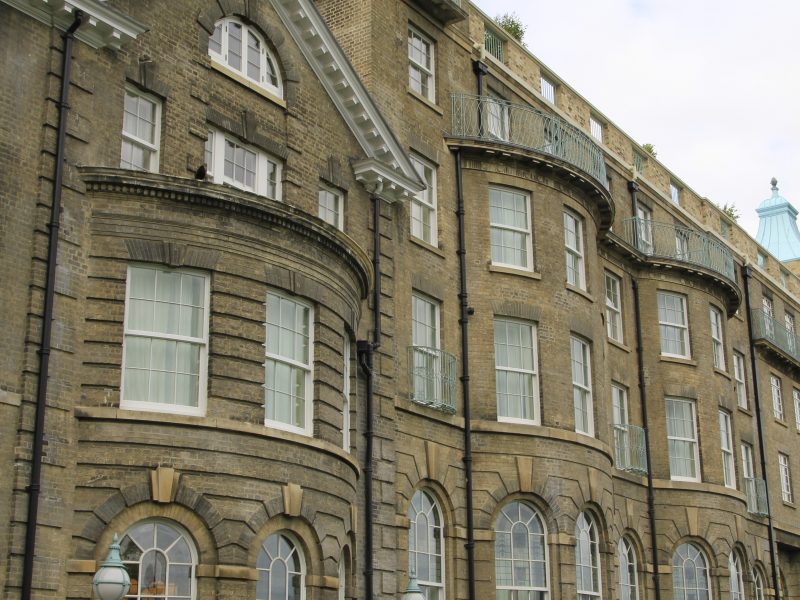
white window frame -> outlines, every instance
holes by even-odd
[[[794,315],[788,312],[784,312],[784,325],[786,330],[787,340],[787,344],[791,353],[794,354],[796,349],[796,343],[795,320]]]
[[[566,283],[582,290],[586,290],[585,261],[585,247],[583,227],[583,219],[571,210],[564,210],[563,217],[565,244]]]
[[[755,475],[753,457],[753,448],[751,444],[741,441],[740,446],[742,469],[742,475],[743,479],[754,479]]]
[[[540,75],[540,83],[541,93],[544,99],[551,103],[555,105],[556,101],[556,92],[557,84],[551,79],[544,75]]]
[[[437,177],[437,168],[433,163],[415,154],[410,154],[409,159],[420,177],[426,184],[426,189],[418,193],[411,199],[410,222],[410,231],[412,236],[436,247],[438,246]],[[426,228],[430,230],[426,240]]]
[[[687,306],[686,295],[664,290],[657,290],[657,301],[659,317],[659,326],[661,355],[664,356],[689,359],[691,355]],[[683,351],[674,353],[665,351],[665,332],[673,332],[677,333],[683,347]],[[673,300],[673,309],[670,311],[681,317],[680,320],[668,320],[669,315],[666,300],[669,298]],[[675,310],[676,306],[674,301],[679,301],[680,312]]]
[[[127,271],[124,316],[124,335],[123,340],[120,397],[120,408],[124,409],[201,416],[205,415],[207,399],[207,374],[209,327],[210,289],[210,278],[206,273],[188,269],[170,269],[148,264],[129,265]],[[130,400],[126,399],[126,366],[129,355],[128,338],[145,338],[151,340],[173,341],[182,344],[189,344],[199,347],[198,384],[197,406],[161,403],[153,401]],[[203,305],[203,331],[201,336],[190,336],[132,328],[130,322],[132,272],[136,270],[154,270],[158,279],[158,273],[187,275],[202,278],[204,282]],[[181,310],[188,305],[178,302]]]
[[[766,336],[770,339],[774,339],[774,307],[772,299],[768,296],[762,296],[762,311],[764,315],[764,327]]]
[[[147,164],[142,166],[142,170],[155,173],[159,171],[161,121],[162,104],[160,100],[154,96],[143,92],[131,86],[126,86],[124,91],[122,135],[120,162],[120,168],[139,170],[135,165],[124,162],[125,150],[126,146],[142,149],[149,157]],[[149,103],[153,108],[153,139],[146,139],[130,131],[126,131],[125,122],[126,107],[125,102],[129,98],[136,98],[137,106],[142,102]],[[136,121],[141,118],[137,109]]]
[[[538,364],[538,350],[537,327],[535,323],[503,317],[495,317],[494,322],[494,338],[496,391],[497,407],[497,419],[501,422],[511,422],[533,424],[540,424],[540,410]],[[529,329],[532,342],[531,354],[528,358],[532,368],[514,367],[500,364],[499,347],[497,336],[497,325],[519,327],[521,331],[524,327]],[[530,418],[518,417],[502,414],[500,406],[501,402],[500,385],[501,374],[505,373],[510,376],[529,377],[531,390],[530,409],[532,413]],[[505,352],[510,352],[512,348],[521,352],[516,362],[520,364],[526,362],[521,355],[523,348],[519,346],[513,346],[507,342]],[[506,396],[511,395],[506,391]]]
[[[305,600],[306,596],[306,582],[307,568],[305,556],[303,552],[302,547],[294,535],[287,531],[278,531],[269,535],[263,542],[259,548],[259,554],[256,565],[260,564],[262,554],[267,558],[273,558],[267,568],[257,567],[256,572],[258,578],[257,582],[261,581],[263,572],[269,577],[272,571],[272,566],[276,561],[280,561],[284,563],[286,570],[286,575],[285,580],[287,587],[284,591],[282,598],[288,598],[288,587],[292,579],[292,575],[296,574],[300,576],[300,595],[295,600]],[[285,539],[291,549],[287,556],[280,555],[271,557],[267,553],[267,542],[275,536],[279,536]],[[301,571],[297,572],[289,570],[289,560],[294,555],[298,556]],[[256,600],[266,600],[266,598],[274,598],[274,596],[270,596],[268,590],[268,597],[263,597],[259,596],[257,587]],[[280,551],[281,545],[279,542],[278,547]]]
[[[670,183],[670,196],[673,203],[677,205],[680,205],[681,188],[672,180]]]
[[[343,377],[342,392],[343,398],[342,419],[342,437],[343,449],[349,453],[351,444],[351,422],[350,385],[350,369],[351,345],[349,337],[346,334],[343,338]]]
[[[794,407],[796,428],[800,433],[800,392],[797,388],[793,388],[792,394]]]
[[[774,418],[783,421],[784,419],[784,409],[782,395],[782,382],[779,376],[772,374],[770,376],[770,385],[773,410],[773,414]]]
[[[749,405],[747,393],[745,357],[742,353],[734,351],[733,354],[734,378],[737,397],[737,404],[740,408],[747,409]]]
[[[129,544],[134,545],[141,553],[136,560],[126,560],[124,557],[122,562],[129,573],[133,570],[140,576],[138,593],[125,594],[125,598],[129,600],[147,599],[166,596],[154,594],[142,586],[142,562],[148,553],[154,553],[163,557],[166,562],[164,587],[176,585],[170,576],[176,566],[182,570],[189,566],[189,574],[190,592],[188,596],[181,595],[180,597],[195,600],[198,586],[197,577],[198,553],[191,535],[182,527],[173,521],[164,519],[145,519],[135,523],[127,529],[121,539],[123,558]],[[171,553],[181,543],[188,547],[189,553],[189,562],[170,559],[170,554],[176,557],[180,557],[181,551]],[[153,526],[152,538],[148,535],[147,542],[142,534],[138,533],[135,540],[131,533],[143,526]],[[171,530],[170,534],[161,536],[164,528]],[[177,537],[171,540],[176,533]]]
[[[595,519],[584,510],[578,516],[575,527],[575,553],[576,575],[576,588],[577,600],[587,600],[600,599],[602,595],[602,572],[599,548],[599,534]],[[590,573],[594,572],[596,576],[588,576],[593,587],[586,589],[581,586],[586,577],[581,577],[581,570],[586,570]]]
[[[532,246],[532,234],[531,197],[529,193],[514,189],[498,186],[489,186],[489,193],[490,244],[492,257],[492,264],[498,266],[527,271],[533,271],[534,265]],[[511,195],[514,202],[518,198],[524,199],[526,215],[526,225],[524,228],[492,220],[492,193],[500,194],[498,199],[501,203],[505,194]],[[521,236],[525,247],[519,249],[525,253],[526,260],[523,265],[498,261],[494,259],[495,248],[503,249],[507,246],[497,246],[492,239],[495,233],[502,235],[507,232],[516,236]],[[508,210],[503,206],[499,206],[498,210]]]
[[[730,416],[727,412],[720,410],[719,415],[720,439],[721,448],[723,479],[725,487],[737,490],[735,470],[734,452],[732,430],[732,424]]]
[[[725,352],[724,345],[723,320],[722,312],[716,306],[710,306],[709,312],[710,324],[710,331],[712,343],[712,354],[714,367],[721,370],[726,370]]]
[[[745,600],[745,593],[742,564],[736,551],[732,550],[729,556],[729,580],[730,600]]]
[[[693,597],[696,600],[712,600],[709,562],[702,550],[693,543],[683,543],[675,549],[672,559],[672,568],[674,599]],[[678,586],[679,581],[678,577],[682,576],[685,571],[687,561],[693,565],[694,574],[691,580],[695,582],[695,587]],[[705,587],[699,587],[701,577],[705,582]],[[701,564],[697,562],[699,557]],[[686,592],[692,592],[691,596]],[[683,583],[687,583],[684,578]]]
[[[435,103],[436,96],[435,81],[435,45],[433,40],[413,25],[408,24],[408,54],[409,76],[408,85],[413,92]],[[412,50],[418,50],[429,64],[423,64],[414,56]],[[419,83],[415,81],[414,75],[418,75]],[[422,47],[418,49],[417,45],[421,43]]]
[[[495,522],[495,574],[496,590],[508,591],[511,595],[515,592],[522,592],[521,598],[532,592],[539,592],[544,599],[550,599],[550,569],[548,535],[546,524],[538,510],[527,502],[513,501],[503,507]],[[536,562],[543,563],[544,582],[535,582],[539,585],[514,585],[514,575],[517,571],[513,568],[515,563],[523,563],[528,573],[535,573],[540,570],[534,568]],[[512,532],[516,525],[522,525],[528,530],[525,549],[515,547]],[[504,567],[508,563],[511,584],[500,584],[501,578],[499,571],[501,567],[501,561]],[[532,555],[529,551],[533,543],[543,548],[543,560],[535,560],[536,551]],[[530,523],[535,520],[541,533],[531,532]],[[510,527],[501,529],[501,519],[509,523]],[[530,518],[524,518],[530,513]],[[521,550],[521,556],[516,555]],[[507,554],[502,553],[507,550]]]
[[[618,468],[627,467],[632,464],[631,457],[629,422],[628,391],[627,387],[612,380],[611,384],[613,429],[614,441],[615,465]]]
[[[283,87],[282,76],[278,62],[275,56],[269,48],[264,37],[252,26],[247,24],[236,18],[225,18],[215,23],[215,30],[209,38],[208,54],[212,61],[222,67],[224,71],[231,72],[239,78],[252,83],[279,98],[283,98]],[[231,53],[229,28],[233,25],[238,26],[241,30],[241,37],[242,45],[240,58],[240,64],[237,68],[231,58],[236,55]],[[257,76],[250,73],[250,36],[256,39],[260,47],[258,52],[259,60]],[[215,49],[218,44],[220,49]]]
[[[282,200],[282,179],[283,161],[257,148],[242,142],[235,137],[215,129],[210,129],[205,149],[207,176],[210,181],[227,185],[263,196],[278,201]],[[237,148],[255,155],[254,173],[254,185],[248,186],[246,182],[236,179],[235,172],[233,177],[226,175],[225,171],[226,153],[226,144],[232,144],[235,152]]]
[[[276,297],[280,303],[287,302],[306,311],[307,344],[308,352],[307,363],[277,352],[273,353],[268,351],[268,341],[265,341],[265,363],[263,364],[265,376],[264,392],[265,426],[309,436],[313,434],[314,366],[314,330],[315,316],[314,307],[309,303],[279,290],[269,288],[266,295],[265,310],[266,319],[264,323],[266,339],[270,325],[276,325],[283,327],[283,323],[270,323],[269,307],[270,297]],[[269,409],[267,396],[270,390],[270,381],[268,371],[271,362],[278,366],[283,365],[293,369],[297,369],[304,373],[304,379],[303,414],[304,422],[302,426],[267,417]],[[292,406],[290,412],[294,422],[296,414],[296,409]],[[291,328],[292,335],[296,336],[300,335],[296,330]]]
[[[591,356],[590,344],[581,338],[571,334],[570,339],[570,349],[573,395],[573,399],[575,426],[575,432],[594,437],[595,433],[593,407]],[[579,419],[585,414],[585,423],[583,418]]]
[[[620,343],[624,343],[624,339],[623,324],[621,314],[621,309],[622,305],[621,298],[622,282],[621,277],[607,270],[605,272],[605,310],[607,330],[607,334],[610,339]]]
[[[652,254],[654,249],[653,236],[653,211],[647,206],[639,202],[636,205],[636,214],[637,220],[636,224],[637,230],[638,248],[647,254]]]
[[[783,502],[789,503],[793,503],[793,495],[791,479],[790,462],[789,455],[779,451],[778,456],[779,475],[781,487],[781,493]]]
[[[627,600],[639,600],[638,571],[638,563],[635,549],[633,544],[624,536],[619,539],[617,549],[617,555],[619,567],[619,578],[620,598]]]
[[[752,572],[752,576],[753,596],[753,600],[764,600],[764,589],[763,578],[759,569],[753,566]]]
[[[340,230],[344,230],[344,194],[340,191],[330,186],[320,183],[318,191],[318,214],[319,218]],[[334,209],[330,208],[329,203],[333,203]]]
[[[418,583],[426,598],[438,598],[443,600],[446,596],[445,551],[445,542],[443,513],[435,496],[427,490],[416,490],[409,505],[408,515],[409,523],[409,536],[408,549],[409,571],[414,570]],[[428,552],[416,546],[412,548],[411,530],[416,526],[417,520],[423,512],[427,513],[426,518],[428,522],[427,533],[428,539],[423,548],[428,548]],[[438,562],[439,579],[424,578],[416,568],[421,555],[427,557],[429,561]],[[424,502],[421,506],[414,506],[419,498],[426,499],[428,505],[427,510]],[[438,536],[439,552],[431,548],[430,543],[435,543]],[[413,564],[412,554],[417,559]]]
[[[510,105],[508,101],[492,90],[490,89],[488,93],[488,98],[486,101],[486,132],[492,137],[501,141],[508,141],[510,133]]]
[[[441,347],[441,302],[414,289],[412,293],[411,314],[412,345],[415,349],[413,353],[414,364],[408,367],[414,369],[413,387],[410,391],[413,400],[425,404],[439,402],[444,398],[444,392],[441,381],[432,381],[426,377],[417,377],[416,372],[419,368],[432,369],[436,372],[440,372],[441,358],[439,351]],[[427,316],[429,310],[432,310],[430,323],[417,319],[417,311],[420,306],[424,308]],[[418,334],[420,327],[433,332],[433,339],[421,340]]]
[[[602,144],[604,139],[603,134],[605,124],[600,120],[594,116],[590,116],[590,132],[593,137]]]
[[[668,453],[670,461],[670,476],[671,480],[680,481],[697,482],[701,482],[701,472],[700,468],[698,434],[696,410],[696,402],[692,399],[672,397],[667,397],[665,400],[668,448]],[[681,403],[690,406],[692,431],[690,436],[670,435],[670,416],[669,406],[674,403]],[[691,477],[673,474],[672,463],[673,456],[677,459],[685,460],[690,459],[694,467],[695,476]],[[686,456],[673,454],[673,445],[689,445],[691,456]]]

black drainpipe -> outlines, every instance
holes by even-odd
[[[634,181],[628,181],[628,190],[630,191],[631,199],[631,213],[634,219],[632,222],[634,245],[637,249],[640,248],[639,239],[639,230],[641,226],[636,220],[637,212],[638,198],[637,194],[639,189],[638,184]]]
[[[638,372],[638,382],[640,394],[646,450],[647,484],[647,498],[652,554],[654,588],[655,592],[655,600],[661,600],[660,587],[656,524],[655,515],[653,479],[649,433],[649,425],[647,409],[645,377],[644,368],[643,345],[641,321],[639,288],[636,278],[632,276],[632,284],[634,299],[636,330]]]
[[[371,195],[373,207],[373,308],[372,306],[374,328],[372,341],[360,339],[357,343],[357,351],[359,363],[366,376],[366,426],[365,437],[366,441],[364,474],[365,475],[365,600],[372,600],[374,592],[373,587],[374,574],[373,525],[373,456],[374,434],[374,382],[375,378],[374,361],[374,351],[380,346],[381,330],[381,317],[380,304],[381,290],[380,255],[381,251],[380,232],[380,197],[381,185]]]
[[[28,511],[26,523],[26,533],[22,580],[21,600],[30,600],[32,591],[33,574],[43,453],[46,404],[55,286],[55,278],[61,206],[61,196],[63,181],[63,166],[65,159],[65,140],[67,121],[69,87],[71,78],[72,50],[75,33],[82,23],[84,15],[82,11],[76,10],[74,14],[74,21],[62,36],[63,42],[62,70],[59,109],[59,115],[49,235],[41,345],[39,350],[40,360],[37,387],[36,414],[33,442],[33,453],[30,480],[28,488]]]
[[[483,108],[482,100],[483,92],[483,78],[488,72],[488,66],[484,63],[480,61],[473,61],[473,70],[476,76],[476,81],[478,100],[477,104],[478,108],[478,113],[477,118],[479,137],[483,137],[484,131],[482,114]]]
[[[757,431],[759,443],[761,472],[764,479],[766,500],[767,504],[768,530],[771,564],[771,571],[776,600],[780,600],[781,596],[780,591],[777,558],[777,554],[775,550],[775,539],[767,474],[766,453],[764,444],[763,429],[758,381],[758,375],[756,361],[756,353],[751,315],[751,308],[749,286],[749,281],[752,277],[752,269],[747,265],[743,265],[742,270],[746,316],[751,363],[751,369],[753,376],[753,386]]]
[[[455,150],[457,198],[457,208],[459,244],[457,252],[459,260],[460,284],[459,294],[460,314],[459,322],[461,327],[461,353],[462,373],[461,377],[464,421],[464,458],[466,498],[467,538],[466,544],[467,556],[468,596],[469,600],[475,600],[475,577],[473,503],[472,460],[471,430],[469,358],[468,349],[468,320],[474,311],[468,304],[466,263],[465,218],[461,157],[459,150]]]

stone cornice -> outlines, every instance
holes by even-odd
[[[0,0],[2,2],[41,22],[61,30],[67,30],[74,19],[74,11],[81,10],[85,16],[84,24],[75,32],[75,37],[94,48],[102,48],[109,47],[118,49],[125,43],[134,39],[147,30],[145,26],[107,3],[99,0]]]
[[[320,246],[341,259],[354,273],[359,284],[362,299],[367,296],[372,278],[372,267],[367,254],[354,240],[342,232],[324,223],[316,217],[290,205],[229,187],[195,180],[122,169],[101,167],[81,167],[80,172],[89,192],[95,193],[102,192],[118,193],[158,198],[221,209],[229,213],[252,218],[278,226]]]
[[[401,200],[423,190],[425,186],[355,71],[311,0],[271,0],[276,11],[365,153],[367,158],[354,163],[353,167],[357,178],[369,191],[390,202]]]

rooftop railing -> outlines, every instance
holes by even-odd
[[[557,158],[583,171],[607,188],[606,168],[603,151],[587,134],[556,116],[544,113],[529,106],[513,104],[498,98],[459,93],[452,95],[452,136],[462,138],[494,142],[534,151]]]
[[[638,474],[646,474],[647,470],[645,437],[643,428],[634,425],[626,424],[613,424],[614,434],[615,466],[618,469]]]
[[[411,399],[415,402],[449,413],[455,413],[455,396],[456,362],[455,356],[437,348],[417,346],[410,346],[408,350],[409,378],[409,387],[411,391]]]
[[[502,62],[504,62],[504,40],[496,33],[487,27],[486,26],[484,36],[484,46],[486,51]]]
[[[751,309],[751,319],[753,327],[754,340],[764,339],[770,342],[794,361],[800,364],[800,347],[798,347],[798,340],[794,331],[787,329],[783,323],[775,319],[761,309]]]
[[[768,516],[766,485],[764,479],[752,478],[744,478],[744,486],[748,512],[757,516]]]
[[[732,253],[725,245],[705,233],[686,227],[669,223],[662,223],[636,217],[623,221],[623,238],[630,244],[649,257],[665,258],[705,268],[716,272],[735,283],[735,265]]]

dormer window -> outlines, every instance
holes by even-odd
[[[213,33],[209,39],[209,55],[211,59],[236,75],[240,76],[273,94],[281,98],[283,97],[282,83],[276,60],[260,34],[254,28],[235,19],[228,18],[217,22]]]

